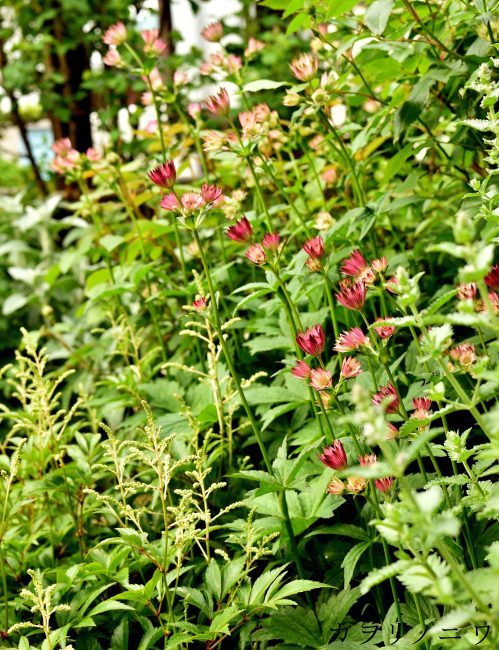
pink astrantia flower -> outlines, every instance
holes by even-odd
[[[333,478],[328,484],[326,490],[327,494],[336,495],[341,495],[345,491],[346,487],[344,482],[337,478]]]
[[[307,257],[305,264],[310,271],[313,272],[319,272],[322,268],[322,264],[320,259],[315,258],[311,257]]]
[[[451,358],[459,363],[463,366],[467,366],[471,365],[476,362],[475,344],[469,343],[464,343],[454,347],[450,350],[450,354]]]
[[[194,192],[185,192],[181,198],[181,202],[183,209],[190,212],[199,209],[205,205],[204,200],[200,193]]]
[[[224,195],[222,189],[215,185],[212,185],[204,183],[201,188],[201,195],[203,199],[206,204],[212,204],[212,206],[216,206],[220,204],[224,199]]]
[[[187,109],[189,115],[192,119],[196,119],[199,114],[200,114],[201,110],[201,104],[198,102],[190,102]]]
[[[303,245],[303,249],[308,256],[312,258],[317,259],[321,258],[324,254],[324,242],[321,236],[319,235],[309,240]]]
[[[207,110],[216,115],[227,116],[230,110],[230,103],[229,96],[225,88],[221,88],[217,94],[211,96],[203,102]]]
[[[492,291],[488,294],[491,302],[494,313],[499,313],[499,295],[496,291]],[[485,305],[484,307],[484,311],[486,311]]]
[[[248,43],[247,47],[245,49],[244,54],[247,58],[254,55],[260,51],[265,48],[265,43],[254,38],[255,37],[250,37]]]
[[[267,259],[266,252],[261,244],[252,244],[248,249],[244,255],[252,262],[258,265],[261,265],[265,263]]]
[[[305,82],[313,78],[317,71],[318,67],[318,59],[313,55],[308,53],[304,53],[291,62],[290,67],[293,76],[299,80]]]
[[[213,22],[207,25],[201,32],[202,37],[209,42],[219,42],[224,34],[223,26],[221,22],[217,21],[218,22]]]
[[[499,264],[495,264],[491,269],[489,273],[485,277],[485,282],[488,287],[494,291],[499,290]]]
[[[169,193],[162,198],[160,203],[161,207],[167,210],[177,210],[180,208],[180,204],[177,198],[173,193]]]
[[[149,171],[148,176],[152,182],[161,187],[171,189],[175,185],[176,177],[176,169],[173,160],[168,160],[159,166]]]
[[[371,263],[371,269],[377,273],[384,273],[386,270],[388,266],[388,262],[385,256],[381,256],[383,257],[375,259]]]
[[[291,373],[295,376],[302,379],[306,379],[310,378],[311,370],[310,366],[306,362],[302,360],[298,360],[294,366],[291,370]]]
[[[395,330],[395,326],[382,325],[381,326],[375,327],[373,328],[376,332],[382,339],[386,339],[390,338],[393,334]],[[380,317],[381,318],[377,318],[377,321],[383,321],[384,319]]]
[[[305,332],[299,332],[296,337],[296,341],[301,349],[308,354],[315,356],[319,356],[323,352],[325,345],[325,335],[320,323],[312,327],[305,330]]]
[[[425,419],[429,417],[431,412],[432,401],[427,397],[420,397],[418,398],[413,398],[412,403],[415,410],[410,416],[414,419]]]
[[[253,234],[253,230],[251,225],[247,218],[243,217],[238,221],[227,229],[226,233],[229,238],[235,241],[243,243],[251,240]]]
[[[263,247],[270,251],[275,252],[279,249],[280,241],[280,235],[276,232],[272,233],[267,233],[264,237],[262,241]]]
[[[399,434],[399,429],[392,423],[388,422],[387,424],[389,431],[387,435],[386,434],[386,439],[392,439],[396,438]]]
[[[352,310],[360,310],[364,306],[366,298],[366,287],[363,281],[358,281],[349,287],[345,287],[341,292],[336,294],[337,300],[345,307]]]
[[[332,386],[332,374],[329,370],[325,370],[321,368],[316,369],[312,369],[310,372],[310,386],[316,390],[319,391],[331,388]]]
[[[368,466],[373,465],[377,462],[377,458],[376,454],[366,454],[358,457],[359,464],[362,466]]]
[[[178,87],[187,85],[189,81],[189,76],[187,72],[186,71],[177,69],[174,73],[173,76],[173,81],[174,85]]]
[[[357,280],[361,280],[368,284],[374,282],[374,274],[371,268],[367,263],[361,252],[356,248],[344,262],[343,265],[340,269],[343,274],[354,277]]]
[[[122,22],[118,22],[107,29],[105,33],[103,38],[103,42],[108,45],[113,45],[118,46],[126,41],[127,37],[127,31],[125,26]]]
[[[467,284],[460,284],[458,288],[457,296],[459,300],[474,300],[477,295],[477,287],[476,283],[469,283]]]
[[[373,405],[378,405],[386,401],[385,408],[386,413],[394,413],[398,411],[400,404],[398,395],[396,390],[394,386],[390,383],[387,384],[389,385],[380,387],[380,390],[373,396],[371,401]]]
[[[65,157],[69,152],[73,150],[71,142],[69,138],[60,138],[53,143],[51,148],[53,152],[57,155]]]
[[[383,493],[385,493],[389,492],[393,484],[393,480],[395,480],[391,477],[385,477],[383,478],[374,480],[374,484],[377,489]]]
[[[361,365],[359,361],[352,357],[347,357],[343,360],[340,374],[343,378],[352,378],[358,376],[362,371]]]
[[[202,296],[200,296],[193,301],[192,305],[197,311],[201,311],[205,310],[207,305],[207,301],[206,297]]]
[[[92,162],[96,162],[100,160],[101,156],[99,152],[94,148],[93,147],[89,147],[86,151],[86,156],[88,160]]]
[[[104,64],[110,67],[120,67],[123,62],[119,53],[116,49],[110,49],[103,58]]]
[[[355,327],[350,330],[342,333],[338,338],[334,346],[334,351],[344,353],[356,350],[362,346],[370,346],[370,339],[365,335],[359,327]]]
[[[163,53],[167,48],[167,44],[163,40],[159,38],[159,31],[156,29],[152,29],[148,30],[141,31],[141,36],[144,41],[144,52],[147,54],[152,54],[159,55]]]
[[[323,464],[332,469],[337,471],[346,469],[348,466],[347,456],[341,441],[337,440],[323,449],[323,453],[319,457],[319,458]]]

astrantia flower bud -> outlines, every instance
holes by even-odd
[[[279,233],[275,232],[273,233],[268,233],[263,237],[262,243],[263,247],[272,252],[276,252],[279,248],[280,244],[280,238]]]
[[[364,282],[358,281],[350,287],[345,287],[340,293],[336,294],[337,300],[345,307],[352,310],[360,310],[364,306],[366,298],[366,288]]]
[[[251,240],[253,234],[253,230],[251,225],[247,218],[243,217],[238,221],[227,229],[226,233],[229,238],[235,241],[242,243],[247,242]]]
[[[338,471],[346,469],[348,466],[347,456],[341,441],[337,440],[330,445],[325,447],[319,458],[323,464],[332,469]]]
[[[148,175],[152,182],[161,187],[171,189],[175,185],[176,177],[176,169],[173,160],[168,160],[159,166],[149,171]]]
[[[303,245],[303,249],[309,257],[317,259],[321,258],[324,254],[324,242],[321,236],[319,235],[309,240]]]
[[[306,362],[302,360],[298,360],[295,365],[291,370],[291,373],[295,376],[302,379],[306,379],[310,378],[311,370],[310,366]]]
[[[125,26],[122,22],[118,22],[107,29],[105,33],[103,38],[103,42],[108,45],[113,45],[117,46],[125,42],[127,38],[127,31]]]
[[[467,284],[460,284],[458,288],[457,296],[459,300],[474,300],[477,295],[477,287],[476,283],[469,283]]]
[[[207,110],[216,115],[227,116],[230,110],[230,103],[229,96],[226,90],[222,87],[216,95],[211,96],[203,102]]]
[[[200,193],[194,192],[186,192],[181,196],[181,201],[182,207],[185,211],[190,212],[197,210],[204,207],[205,203],[203,198]]]
[[[374,484],[377,489],[383,493],[385,493],[389,492],[392,487],[394,478],[390,477],[384,477],[386,478],[376,479],[374,480]]]
[[[393,334],[395,330],[395,326],[381,325],[383,326],[374,327],[374,329],[379,336],[383,339],[387,339],[391,337]],[[384,319],[380,317],[376,320],[379,321],[383,321]]]
[[[315,356],[319,356],[323,352],[325,344],[325,335],[320,323],[314,326],[305,330],[305,332],[299,332],[296,337],[296,341],[301,349],[308,354]]]
[[[385,407],[385,411],[388,413],[394,413],[398,411],[400,404],[398,395],[396,390],[394,386],[390,383],[387,384],[389,385],[380,387],[380,390],[373,396],[371,401],[373,405],[378,405],[382,403],[382,402],[386,402]]]
[[[244,255],[252,262],[258,265],[261,265],[265,263],[267,259],[266,253],[264,249],[261,244],[252,244],[248,249]]]

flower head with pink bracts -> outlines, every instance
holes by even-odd
[[[346,308],[353,310],[360,310],[364,306],[366,298],[366,287],[363,281],[357,281],[349,287],[344,287],[341,292],[336,294],[337,300]]]
[[[271,233],[267,233],[263,238],[262,242],[262,246],[267,250],[274,253],[278,251],[280,246],[280,235],[276,232]]]
[[[249,37],[248,44],[244,51],[245,58],[250,58],[265,48],[265,43],[254,38],[255,37]]]
[[[208,24],[201,32],[201,35],[206,41],[214,43],[219,42],[224,35],[223,24],[219,21]]]
[[[206,297],[202,296],[199,296],[193,301],[192,306],[196,311],[203,311],[206,309],[207,305],[207,301]]]
[[[107,45],[111,45],[118,46],[125,42],[127,38],[127,31],[125,26],[122,22],[118,22],[107,29],[105,33],[103,38],[103,42]]]
[[[116,49],[110,49],[103,58],[104,64],[110,67],[119,67],[124,63],[119,53]]]
[[[319,235],[309,240],[303,245],[303,249],[307,255],[311,258],[316,259],[320,259],[324,254],[324,242],[321,236]]]
[[[188,104],[187,111],[190,117],[195,120],[200,114],[201,112],[201,104],[198,102],[192,102]]]
[[[381,325],[377,327],[374,327],[374,329],[379,336],[383,339],[387,339],[391,337],[395,331],[395,327],[393,326],[385,325]],[[385,319],[381,318],[377,318],[377,321],[384,321]]]
[[[303,53],[291,62],[290,67],[293,76],[297,79],[304,82],[308,81],[314,77],[318,69],[318,58],[309,53]]]
[[[245,254],[248,260],[257,265],[263,265],[267,260],[267,256],[265,250],[261,244],[252,244],[248,249]]]
[[[187,212],[192,212],[201,208],[204,207],[205,203],[202,195],[196,192],[185,192],[181,197],[180,201],[183,209]]]
[[[376,406],[382,403],[385,403],[385,413],[396,413],[400,407],[399,397],[395,388],[392,383],[388,383],[388,385],[380,387],[379,391],[372,397],[372,404]]]
[[[320,368],[316,369],[311,369],[310,374],[310,386],[318,391],[329,389],[332,387],[332,375],[331,371]]]
[[[169,193],[164,196],[161,200],[160,204],[162,208],[171,211],[175,211],[180,208],[180,204],[178,199],[173,193]]]
[[[362,371],[362,367],[359,361],[352,357],[347,357],[343,360],[340,373],[343,378],[353,378],[359,375]]]
[[[383,493],[387,493],[391,490],[393,483],[394,479],[391,477],[383,477],[385,478],[376,479],[374,480],[374,484],[377,489],[381,492]]]
[[[232,240],[237,242],[244,243],[250,241],[253,235],[253,229],[249,221],[246,217],[243,217],[235,223],[226,230],[226,235]]]
[[[156,29],[149,29],[141,32],[141,36],[144,41],[144,53],[148,54],[159,55],[163,53],[167,48],[167,44],[163,40],[159,38],[159,31]]]
[[[489,273],[485,277],[485,283],[491,290],[495,291],[499,290],[499,264],[494,264]]]
[[[337,478],[333,478],[328,484],[326,490],[327,494],[336,495],[341,495],[346,490],[346,486],[344,482]]]
[[[61,138],[52,145],[52,149],[56,155],[50,166],[51,170],[63,175],[77,167],[80,160],[80,155],[72,146],[69,138]]]
[[[476,362],[476,358],[475,345],[471,343],[465,343],[453,347],[450,351],[450,355],[453,360],[457,362],[464,367],[470,366]]]
[[[223,202],[224,198],[224,194],[221,188],[215,185],[211,185],[206,183],[201,186],[201,195],[205,203],[214,207],[218,205]]]
[[[458,288],[457,295],[458,299],[462,301],[467,300],[473,300],[476,298],[478,289],[476,283],[468,283],[466,284],[460,284]]]
[[[101,158],[101,154],[95,148],[91,147],[90,147],[86,150],[85,154],[89,162],[96,162],[100,160]]]
[[[375,278],[374,273],[362,254],[357,248],[351,253],[350,257],[345,260],[342,267],[340,268],[341,272],[345,275],[354,277],[358,281],[362,281],[367,284],[369,284],[373,282]]]
[[[320,323],[310,328],[308,328],[303,332],[299,332],[296,337],[296,341],[299,346],[304,352],[313,356],[318,356],[322,354],[325,346],[325,335]]]
[[[373,465],[377,462],[377,458],[376,454],[366,454],[358,457],[358,461],[361,466],[368,466]]]
[[[337,440],[323,449],[323,453],[319,455],[319,458],[323,464],[332,469],[338,471],[346,469],[348,466],[348,462],[345,450],[341,441]]]
[[[383,257],[375,259],[371,263],[371,267],[373,271],[379,274],[380,274],[385,272],[388,266],[388,262],[385,256],[381,256]]]
[[[221,88],[217,94],[211,96],[203,102],[207,110],[216,115],[225,116],[229,115],[230,107],[230,101],[228,93],[225,88]]]
[[[161,187],[171,189],[175,185],[176,179],[176,169],[173,160],[168,160],[159,166],[149,171],[148,176],[152,182]]]
[[[309,379],[311,374],[311,369],[309,365],[303,360],[298,360],[295,364],[291,370],[291,373],[296,377],[302,379]]]
[[[355,327],[350,330],[343,332],[338,338],[334,346],[334,351],[342,353],[351,352],[358,349],[363,346],[370,347],[370,339],[364,334],[360,328]]]
[[[417,398],[413,398],[412,403],[415,410],[411,415],[411,418],[416,419],[425,419],[430,416],[431,412],[432,401],[427,397],[421,397]]]

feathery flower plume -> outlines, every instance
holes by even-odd
[[[318,356],[323,352],[325,345],[325,335],[320,323],[310,328],[308,328],[303,332],[299,332],[296,337],[296,341],[301,349],[306,353],[314,356]]]
[[[366,298],[366,287],[363,281],[358,281],[349,287],[343,288],[341,292],[336,294],[337,300],[345,307],[352,310],[360,310],[364,306]]]
[[[242,218],[231,226],[226,230],[226,235],[231,239],[238,242],[242,243],[250,241],[254,232],[250,223],[246,217],[242,217]]]
[[[323,449],[323,453],[319,457],[319,458],[323,464],[332,469],[337,471],[346,469],[348,466],[347,456],[341,441],[337,440]]]

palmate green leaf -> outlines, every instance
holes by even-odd
[[[267,607],[276,608],[283,605],[290,605],[294,604],[294,600],[290,600],[290,596],[292,596],[316,589],[323,588],[330,588],[330,585],[323,583],[310,580],[294,580],[281,588],[270,596],[267,593],[264,602]]]
[[[281,610],[275,611],[268,620],[264,622],[264,637],[270,641],[279,640],[291,645],[308,648],[319,648],[322,644],[321,633],[314,615],[310,610],[300,607],[286,607]]]

